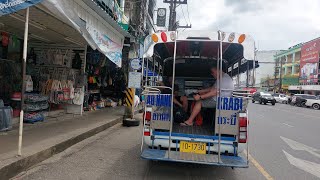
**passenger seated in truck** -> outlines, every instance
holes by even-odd
[[[184,126],[192,126],[194,122],[195,117],[198,115],[201,110],[202,107],[209,108],[215,108],[216,106],[216,98],[218,94],[217,88],[219,87],[218,81],[216,81],[214,85],[211,87],[205,89],[199,90],[198,90],[197,94],[193,96],[196,103],[193,109],[189,118],[184,122],[179,125]],[[226,89],[221,91],[220,97],[232,97],[232,91],[234,90],[234,86],[232,78],[226,73],[222,72],[222,76],[220,80],[221,82],[221,89]],[[217,65],[215,63],[210,65],[210,71],[212,76],[217,80],[219,72],[221,70],[217,69]]]
[[[173,103],[178,106],[183,108],[183,109],[186,113],[188,110],[188,100],[186,96],[179,96],[178,94],[179,90],[179,86],[177,85],[175,85],[174,88],[174,96]],[[172,87],[172,77],[169,77],[166,81],[160,82],[159,83],[160,86],[163,86]],[[171,90],[166,88],[163,88],[161,91],[162,94],[171,94]]]

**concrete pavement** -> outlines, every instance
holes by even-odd
[[[276,106],[255,104],[250,103],[249,107],[250,111],[250,154],[252,158],[249,169],[236,169],[180,163],[154,162],[143,160],[140,157],[141,127],[135,127],[129,128],[118,125],[107,130],[74,146],[63,152],[16,177],[16,179],[22,179],[26,180],[31,179],[241,179],[245,180],[270,179],[298,180],[305,179],[318,179],[317,174],[320,170],[318,166],[320,163],[320,158],[318,157],[320,146],[319,142],[320,112],[310,109],[294,107],[288,105],[276,104]],[[270,176],[268,178],[265,173]]]
[[[86,113],[82,116],[75,116],[67,117],[63,116],[56,119],[48,119],[47,122],[42,123],[38,123],[31,125],[27,125],[24,131],[23,139],[22,156],[17,158],[18,129],[0,135],[0,142],[1,146],[0,155],[0,179],[6,179],[13,176],[22,171],[54,155],[63,151],[67,148],[77,143],[110,127],[117,123],[121,122],[124,111],[124,107],[118,107],[116,108],[109,108],[99,111]]]

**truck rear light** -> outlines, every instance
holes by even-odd
[[[146,121],[150,121],[151,119],[151,112],[147,111],[145,114],[145,116],[144,116]]]
[[[247,127],[240,127],[239,131],[242,132],[243,131],[247,131]]]
[[[239,143],[246,143],[247,137],[247,132],[240,132],[239,135]]]
[[[240,113],[239,116],[239,143],[246,143],[247,141],[247,126],[248,122],[247,120],[246,113]]]
[[[152,134],[148,131],[145,131],[144,134],[144,136],[150,136]]]

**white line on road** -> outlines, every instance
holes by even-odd
[[[284,110],[282,109],[269,107],[265,106],[267,108],[280,111],[287,112],[298,115],[308,117],[319,118],[316,116],[314,116],[306,114],[295,113],[294,111]]]
[[[286,123],[282,123],[282,124],[287,126],[291,128],[295,126],[293,126],[291,125]]]
[[[298,142],[290,139],[288,138],[287,138],[280,136],[280,138],[290,146],[293,150],[304,151],[305,151],[319,158],[320,158],[320,154],[316,153],[316,152],[320,151],[314,148]]]
[[[291,164],[296,167],[309,173],[319,178],[320,178],[320,164],[319,164],[312,162],[297,158],[294,157],[290,154],[283,150],[284,153],[286,157],[290,163]]]

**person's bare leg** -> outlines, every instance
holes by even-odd
[[[181,96],[180,101],[181,99],[182,105],[182,106],[185,112],[189,111],[188,110],[188,98],[185,96]]]
[[[201,111],[202,103],[201,101],[197,101],[190,116],[188,120],[185,121],[186,124],[191,125],[192,125],[195,118],[199,113]]]

